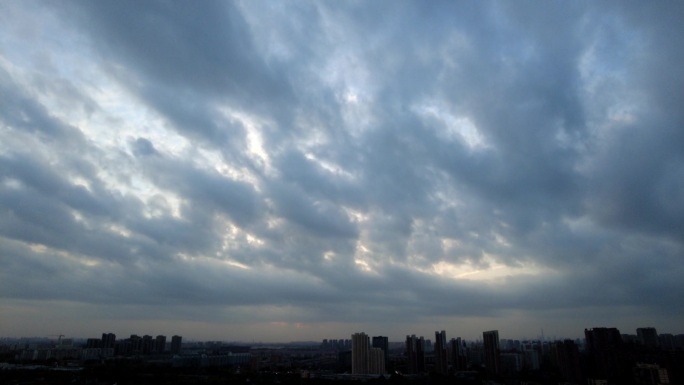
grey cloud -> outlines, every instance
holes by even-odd
[[[2,102],[3,108],[0,112],[0,117],[5,125],[20,130],[25,130],[31,133],[45,135],[49,138],[62,141],[66,145],[82,144],[84,139],[79,130],[51,117],[49,111],[43,106],[35,101],[31,95],[23,91],[19,85],[12,81],[12,77],[4,68],[0,66],[0,102]]]
[[[203,133],[207,135],[204,139],[216,140],[216,136],[225,136],[229,131],[217,124],[211,117],[217,113],[211,109],[212,101],[266,113],[287,116],[287,110],[282,104],[293,98],[287,73],[269,67],[255,51],[249,27],[234,4],[212,1],[197,5],[180,6],[163,2],[100,4],[85,2],[73,3],[66,7],[89,34],[100,51],[103,61],[120,65],[132,72],[114,75],[144,101],[164,114],[176,119],[177,128],[191,137]]]
[[[320,236],[326,237],[330,236],[351,237],[356,237],[357,231],[354,226],[349,220],[345,212],[328,202],[314,202],[303,199],[303,192],[298,189],[285,188],[280,191],[276,203],[278,207],[278,214],[288,219],[290,222],[295,223],[303,227],[308,231],[313,232]]]
[[[132,141],[131,145],[133,152],[136,156],[145,156],[158,154],[152,142],[147,139],[143,138],[138,138],[134,140],[136,141]]]
[[[27,66],[25,80],[11,78],[15,55],[0,61],[0,186],[0,251],[7,269],[0,272],[3,298],[37,301],[52,299],[91,304],[109,303],[133,314],[138,306],[156,306],[165,319],[189,319],[187,308],[219,307],[227,323],[278,316],[293,322],[358,324],[376,322],[426,324],[430,319],[465,320],[474,317],[575,317],[587,323],[598,306],[637,319],[647,312],[671,325],[683,317],[672,305],[684,290],[679,280],[684,226],[682,100],[680,6],[624,4],[477,4],[299,3],[288,6],[250,2],[243,4],[209,2],[191,6],[159,2],[90,3],[72,2],[42,8],[46,12],[74,16],[50,27],[75,34],[96,71],[153,119],[136,133],[112,117],[108,139],[99,138],[96,116],[120,113],[100,103],[108,98],[85,86],[78,73],[52,78],[59,70]],[[433,271],[439,263],[485,270],[495,265],[511,275],[480,281]],[[472,148],[458,126],[467,120],[482,142]],[[170,151],[163,141],[181,135],[188,146]],[[63,89],[65,102],[40,104]],[[35,50],[52,51],[51,42],[39,42]],[[219,164],[204,164],[206,152]],[[84,117],[78,122],[63,110]]]
[[[277,84],[272,77],[258,78],[255,65],[265,69],[253,51],[248,27],[233,5],[220,2],[206,2],[200,6],[176,5],[163,2],[140,3],[132,1],[126,3],[108,4],[78,3],[77,10],[84,19],[78,21],[88,24],[87,29],[94,34],[94,38],[102,41],[113,57],[122,58],[126,63],[140,70],[142,75],[154,77],[156,81],[169,82],[176,86],[202,89],[222,93],[227,90],[231,93],[243,92],[248,99],[253,92],[256,96],[275,89],[269,84]]]
[[[225,214],[243,226],[249,223],[259,216],[262,209],[254,188],[247,183],[235,180],[224,176],[215,171],[199,170],[187,162],[170,158],[162,158],[154,160],[150,160],[146,170],[150,179],[159,185],[172,191],[176,191],[191,200],[192,204],[184,210],[189,215],[196,215],[191,211],[215,210]]]

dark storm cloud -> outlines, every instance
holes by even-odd
[[[29,54],[0,55],[0,210],[3,296],[10,299],[169,306],[158,313],[170,319],[185,306],[227,308],[225,318],[278,321],[258,307],[280,309],[277,316],[295,322],[419,321],[433,317],[504,316],[512,312],[575,312],[588,323],[596,307],[628,309],[682,320],[672,305],[683,292],[681,258],[684,247],[684,112],[684,79],[678,69],[684,55],[680,5],[503,3],[291,4],[201,2],[193,5],[154,2],[67,2],[41,9],[34,22],[48,14],[66,17],[69,23],[52,21],[86,58],[91,77],[66,72],[50,42],[16,34],[22,29],[8,19],[5,42],[33,42],[36,50],[51,54],[51,66],[18,67]],[[19,5],[11,7],[17,15],[29,15]]]

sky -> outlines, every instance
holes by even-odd
[[[502,338],[581,337],[585,328],[604,326],[634,334],[637,327],[653,326],[661,333],[684,333],[684,23],[684,2],[609,2],[270,1],[27,1],[0,1],[0,336],[98,336],[102,333],[183,335],[185,339],[269,342],[344,338],[361,331],[399,341],[409,334],[431,336],[444,329],[448,337],[480,338],[483,330],[498,329]]]

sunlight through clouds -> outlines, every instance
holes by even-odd
[[[507,283],[509,278],[521,279],[541,276],[544,275],[548,276],[553,274],[553,271],[533,264],[522,264],[518,266],[512,266],[501,264],[492,256],[487,255],[485,258],[477,263],[468,262],[460,264],[453,264],[445,261],[441,261],[432,265],[432,273],[442,277],[457,280],[468,280],[486,283],[503,285]]]

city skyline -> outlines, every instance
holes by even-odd
[[[3,361],[3,379],[44,376],[57,377],[55,371],[76,374],[87,369],[89,374],[99,373],[115,379],[131,378],[130,370],[153,370],[144,372],[145,383],[156,376],[172,377],[176,374],[190,376],[200,372],[204,381],[208,380],[207,374],[224,378],[246,375],[245,382],[253,382],[248,377],[285,374],[299,384],[310,379],[325,379],[335,381],[386,379],[423,380],[428,376],[445,384],[464,379],[538,379],[544,384],[556,384],[561,380],[583,383],[603,382],[625,384],[658,384],[679,383],[684,374],[681,364],[684,350],[684,334],[658,334],[654,327],[636,328],[637,335],[622,334],[617,328],[597,327],[584,330],[585,340],[512,340],[499,337],[498,330],[483,331],[480,341],[465,341],[460,338],[447,338],[445,330],[435,332],[435,341],[407,334],[404,343],[388,342],[388,336],[371,336],[363,332],[355,332],[346,339],[325,339],[319,343],[247,345],[214,341],[182,343],[182,336],[174,335],[169,343],[164,335],[134,335],[118,339],[113,333],[102,333],[101,337],[79,341],[59,335],[59,341],[0,339],[0,351]],[[111,368],[126,368],[125,374]],[[77,383],[78,377],[69,382]]]
[[[292,344],[320,344],[336,350],[352,350],[353,342],[356,338],[368,340],[364,349],[380,348],[387,353],[388,343],[404,345],[406,351],[413,351],[416,344],[420,342],[419,350],[424,351],[430,347],[430,351],[437,353],[441,345],[446,350],[459,348],[450,345],[452,341],[461,342],[489,344],[495,347],[499,345],[498,341],[527,341],[554,342],[569,340],[585,340],[588,330],[613,330],[622,338],[644,346],[655,347],[660,346],[662,336],[673,340],[667,343],[675,344],[674,338],[684,338],[684,333],[676,330],[659,330],[652,326],[623,329],[607,326],[586,327],[576,336],[545,335],[543,330],[535,337],[520,337],[508,335],[499,336],[499,330],[487,330],[479,332],[477,336],[470,338],[455,331],[450,333],[444,330],[434,332],[434,339],[430,338],[431,333],[415,333],[407,334],[397,337],[391,337],[358,331],[342,336],[326,336],[319,340],[312,338],[301,340],[264,341],[251,340],[209,339],[198,339],[188,338],[174,334],[167,341],[166,334],[152,331],[145,333],[136,332],[119,334],[109,331],[101,333],[101,337],[90,335],[69,335],[59,334],[28,336],[12,336],[0,335],[0,339],[51,339],[59,341],[63,339],[68,341],[79,340],[87,342],[94,339],[101,341],[104,348],[112,348],[115,342],[135,338],[149,337],[161,342],[156,344],[173,346],[183,340],[190,343],[201,342],[214,342],[248,344]],[[486,342],[489,337],[491,342]]]
[[[96,335],[106,329],[124,335],[145,332],[192,339],[276,342],[316,340],[360,331],[402,342],[408,333],[431,339],[436,330],[475,340],[485,330],[498,330],[501,338],[582,337],[584,328],[607,326],[629,331],[650,327],[675,334],[684,322],[684,151],[683,2],[591,2],[317,2],[205,1],[194,3],[125,0],[115,1],[0,1],[0,332],[7,336]]]

